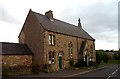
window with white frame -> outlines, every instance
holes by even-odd
[[[51,35],[50,33],[49,38],[49,45],[55,45],[55,35]]]
[[[51,59],[52,61],[52,55],[51,57],[52,53],[50,50],[49,55],[49,64],[53,63],[52,62]]]
[[[51,50],[49,53],[49,64],[54,64],[55,62],[55,51],[52,52]]]

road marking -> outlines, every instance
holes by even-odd
[[[75,74],[64,76],[62,77],[72,77],[78,75],[84,74],[92,71],[93,70],[88,70],[90,71],[87,71]]]
[[[62,77],[73,77],[74,76],[83,74],[93,71],[105,68],[106,67],[108,66],[105,66],[103,67],[91,70],[86,71],[84,72],[73,74],[65,76]]]
[[[117,72],[120,67],[118,68],[109,76],[106,78],[108,79]]]
[[[115,70],[112,74],[113,76],[115,74]]]
[[[108,79],[112,76],[110,76],[106,79]]]

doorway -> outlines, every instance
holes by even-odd
[[[60,51],[59,56],[59,69],[62,69],[62,53]]]

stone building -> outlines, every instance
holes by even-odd
[[[7,73],[14,74],[17,72],[17,74],[23,74],[23,72],[26,74],[31,74],[31,68],[30,68],[32,64],[32,60],[33,54],[29,48],[26,46],[28,45],[16,43],[1,42],[0,42],[0,60],[1,58],[0,63],[0,65],[2,69],[3,74],[9,74]],[[8,71],[8,68],[15,68],[17,69],[12,69]],[[21,67],[23,68],[18,68]],[[7,67],[7,72],[6,70]]]
[[[30,9],[30,10],[25,21],[22,29],[18,37],[19,38],[19,42],[21,45],[21,43],[25,44],[30,48],[34,55],[33,59],[33,63],[39,65],[40,69],[43,69],[44,65],[47,64],[51,65],[56,70],[68,68],[70,66],[69,62],[71,58],[76,64],[79,61],[77,60],[83,58],[85,62],[86,61],[91,61],[95,62],[96,61],[95,52],[95,39],[90,36],[82,27],[81,23],[80,22],[80,18],[78,21],[78,26],[73,25],[68,23],[54,18],[53,15],[53,13],[50,9],[49,11],[45,13],[45,15],[35,12]]]

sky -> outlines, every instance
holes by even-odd
[[[77,26],[78,24],[78,19],[80,18],[81,20],[82,28],[89,33],[92,37],[96,39],[95,42],[95,49],[112,50],[118,50],[118,4],[119,0],[0,0],[0,42],[13,42],[18,43],[18,36],[23,26],[25,20],[30,9],[33,11],[43,14],[45,14],[46,11],[52,10],[54,18],[67,22],[73,24]]]

